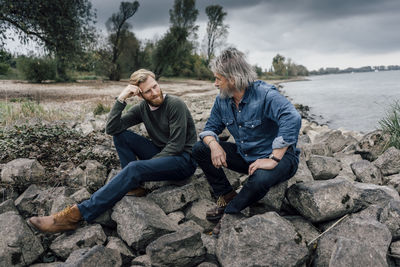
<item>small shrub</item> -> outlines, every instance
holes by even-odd
[[[54,80],[56,77],[56,64],[54,60],[50,59],[43,58],[25,57],[19,57],[17,63],[17,67],[28,81],[35,82],[39,83],[46,80]]]
[[[9,65],[5,63],[0,63],[0,75],[5,75],[7,74],[9,69]]]
[[[98,115],[105,114],[109,112],[110,112],[110,107],[105,106],[101,103],[98,103],[93,112],[94,115]]]
[[[379,122],[380,127],[383,131],[384,132],[389,134],[390,136],[389,142],[386,147],[388,147],[393,146],[400,150],[400,101],[398,100],[391,104],[390,106],[387,110],[384,118],[382,118]]]

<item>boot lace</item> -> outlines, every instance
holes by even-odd
[[[68,205],[66,208],[59,212],[55,214],[54,213],[54,217],[55,219],[66,216],[67,215],[72,211],[72,207],[73,207],[72,205]]]
[[[217,201],[217,206],[219,207],[223,207],[227,205],[227,204],[223,196],[219,196],[218,200]]]

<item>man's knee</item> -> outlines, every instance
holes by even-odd
[[[256,170],[256,172],[248,179],[247,183],[249,187],[256,191],[262,190],[263,191],[267,191],[273,186],[277,183],[279,183],[278,178],[279,177],[273,177],[273,173],[267,170]]]
[[[195,160],[201,160],[205,158],[203,157],[209,157],[210,155],[210,153],[208,147],[201,141],[197,141],[199,142],[196,142],[192,149],[192,155]]]

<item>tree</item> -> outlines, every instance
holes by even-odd
[[[10,28],[16,31],[21,42],[26,43],[29,39],[37,41],[42,44],[49,52],[55,56],[57,63],[57,71],[58,79],[63,80],[69,80],[66,71],[69,62],[79,55],[85,46],[94,39],[95,31],[93,26],[96,15],[89,0],[76,0],[72,1],[58,0],[43,0],[39,1],[31,0],[21,0],[17,1],[7,0],[0,0],[0,38],[3,43],[7,37],[5,33],[6,29]]]
[[[279,54],[277,54],[273,59],[273,60],[272,64],[274,69],[274,73],[281,76],[287,76],[287,71],[285,63],[285,57]]]
[[[190,64],[190,59],[193,48],[193,44],[188,39],[190,35],[195,36],[198,28],[195,24],[196,18],[197,20],[198,11],[195,7],[195,0],[175,0],[173,8],[170,11],[170,21],[171,25],[169,30],[159,42],[158,42],[153,55],[153,69],[158,79],[167,69],[171,70],[172,74],[176,76],[181,74],[181,70],[187,69]]]
[[[207,64],[209,63],[214,54],[216,47],[220,46],[225,40],[228,33],[228,26],[223,23],[225,17],[227,13],[223,11],[223,7],[219,5],[211,5],[207,6],[205,10],[209,20],[207,24],[207,33],[206,38],[207,44]]]
[[[117,61],[121,54],[124,43],[128,37],[128,31],[131,26],[127,21],[130,18],[135,14],[139,7],[138,1],[131,2],[121,2],[119,12],[114,14],[110,17],[106,23],[107,30],[110,34],[109,39],[112,49],[112,58],[111,63],[113,64],[113,68],[109,76],[110,80],[119,80],[121,75],[121,71],[119,63]]]

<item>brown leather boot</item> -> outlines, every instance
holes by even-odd
[[[71,230],[75,230],[78,226],[79,221],[83,219],[77,205],[76,204],[68,207],[63,210],[53,215],[41,217],[32,217],[28,220],[28,224],[29,224],[38,230],[42,232],[46,232],[53,233],[62,232]]]
[[[237,194],[235,191],[231,191],[231,192],[225,195],[220,196],[217,201],[217,206],[211,209],[206,212],[206,219],[212,222],[217,222],[220,220],[224,213],[224,211],[227,205]]]
[[[146,195],[146,189],[143,188],[143,187],[140,187],[136,188],[128,192],[126,195],[129,196],[141,197]]]

